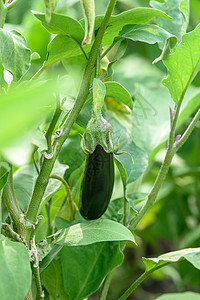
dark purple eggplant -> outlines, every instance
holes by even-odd
[[[101,217],[107,208],[112,194],[114,182],[114,166],[113,153],[109,153],[105,152],[102,146],[98,144],[95,149],[93,153],[88,155],[84,172],[81,186],[80,203],[80,213],[85,219],[90,220],[97,219]]]

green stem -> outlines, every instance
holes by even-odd
[[[45,209],[47,218],[47,222],[48,226],[47,233],[48,236],[52,234],[51,223],[51,210],[52,198],[50,198],[50,199],[45,205]]]
[[[39,174],[39,169],[36,161],[34,155],[35,151],[32,155],[33,164],[34,164],[37,174]]]
[[[112,277],[114,270],[110,272],[105,279],[103,283],[99,298],[99,300],[106,300],[107,295],[109,288]]]
[[[51,174],[50,177],[51,178],[56,179],[63,183],[64,186],[68,195],[69,201],[70,203],[74,203],[73,202],[71,191],[69,186],[65,179],[60,176],[55,174]]]
[[[0,28],[3,28],[5,21],[7,13],[7,9],[4,4],[3,0],[0,0]]]
[[[192,132],[200,118],[200,108],[197,112],[189,125],[180,139],[176,144],[175,147],[176,151],[178,151],[180,147],[184,144]]]
[[[95,78],[99,78],[100,76],[100,49],[99,49],[96,61],[95,72]]]
[[[18,242],[21,242],[25,244],[27,248],[27,246],[26,242],[23,238],[23,237],[14,231],[9,224],[5,223],[2,223],[2,228],[1,226],[2,233],[3,233],[8,237],[9,237]]]
[[[14,0],[7,6],[8,10],[9,10],[19,3],[21,1],[19,0]]]
[[[6,184],[3,190],[3,197],[9,212],[13,220],[15,225],[18,232],[20,234],[23,226],[21,222],[20,221],[23,214],[19,206],[15,193],[13,183],[13,179],[12,168],[11,166],[11,170],[9,173],[8,179]]]
[[[176,153],[176,149],[174,146],[174,141],[176,125],[177,121],[184,95],[182,95],[182,97],[179,102],[177,106],[175,111],[175,115],[173,116],[172,121],[171,127],[169,135],[168,146],[165,157],[152,189],[148,195],[147,200],[145,204],[133,220],[131,221],[130,226],[130,230],[134,231],[137,225],[143,217],[147,211],[154,203],[157,197],[159,191],[163,183],[169,169],[172,160],[175,153]]]
[[[126,186],[124,186],[124,210],[123,214],[124,212],[123,219],[123,225],[126,226],[127,220],[127,206],[126,191]]]
[[[91,76],[93,71],[99,48],[111,14],[115,4],[117,0],[110,0],[107,10],[92,47],[90,53],[81,84],[74,106],[64,124],[63,124],[61,137],[57,138],[55,147],[55,151],[53,157],[49,158],[45,158],[43,163],[42,168],[36,182],[29,205],[27,212],[26,218],[30,223],[34,224],[36,219],[39,207],[48,182],[49,177],[54,165],[57,156],[64,142],[67,138],[71,129],[73,124],[77,118],[84,104],[88,94],[90,83]],[[29,226],[29,233],[31,229]],[[29,235],[27,232],[27,236]]]
[[[146,203],[139,212],[133,220],[130,225],[130,230],[132,230],[134,231],[137,225],[143,217],[147,211],[154,203],[156,199],[161,186],[165,178],[171,163],[173,157],[175,153],[175,149],[171,148],[168,148],[166,153],[165,158],[163,162],[160,170],[152,189],[148,195]]]
[[[60,99],[57,99],[57,104],[56,109],[50,124],[45,136],[46,136],[48,150],[47,151],[47,152],[49,155],[52,151],[52,135],[57,122],[59,118],[62,111],[61,107],[60,106]]]
[[[100,58],[101,59],[105,56],[106,56],[109,51],[113,48],[114,45],[115,47],[116,42],[114,41],[103,53]]]
[[[37,292],[36,299],[37,300],[43,300],[44,298],[44,291],[43,293],[40,277],[39,266],[37,266],[35,267],[33,263],[32,268],[35,279]]]
[[[131,285],[119,299],[119,300],[123,300],[127,299],[130,294],[145,280],[148,276],[156,270],[157,270],[163,267],[164,266],[168,265],[170,263],[166,263],[163,265],[161,265],[157,267],[152,269],[149,271],[145,272]]]

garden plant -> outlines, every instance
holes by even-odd
[[[12,0],[0,0],[0,279],[0,300],[58,299],[65,300],[96,299],[136,299],[141,300],[200,299],[200,154],[200,71],[200,2],[196,0],[73,0]]]

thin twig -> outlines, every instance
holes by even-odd
[[[60,106],[60,100],[58,96],[57,97],[57,102],[56,109],[50,124],[48,129],[45,135],[47,141],[47,145],[48,149],[47,152],[49,155],[52,151],[52,135],[57,122],[59,118],[62,111],[61,107]]]
[[[177,152],[180,148],[186,141],[192,132],[200,118],[200,108],[197,112],[189,125],[182,136],[179,140],[175,145],[175,148]]]
[[[149,271],[145,272],[131,285],[119,299],[120,300],[126,300],[131,293],[147,278],[150,274],[159,269],[171,263],[168,262],[166,263],[165,263],[157,267],[152,269]]]
[[[19,0],[15,0],[11,2],[11,3],[7,5],[7,9],[9,10],[19,3],[21,1]]]
[[[114,270],[112,270],[107,276],[104,281],[102,287],[99,298],[99,300],[106,300],[107,295],[109,288],[112,277]]]

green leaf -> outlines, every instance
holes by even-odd
[[[48,149],[47,142],[45,136],[40,129],[41,128],[35,128],[37,129],[33,130],[32,137],[32,141],[33,145],[34,145],[40,148],[40,150],[46,150]]]
[[[171,100],[169,95],[168,90],[161,86],[157,86],[157,89],[153,88],[143,87],[138,84],[137,89],[135,96],[134,107],[135,108],[132,115],[132,135],[134,140],[138,146],[149,154],[151,153],[151,151],[167,138],[169,131],[169,106],[173,106],[173,101]]]
[[[38,18],[42,23],[42,24],[50,33],[62,35],[70,37],[79,43],[81,43],[84,37],[84,31],[80,23],[76,20],[70,17],[60,14],[53,13],[50,22],[46,22],[45,18],[45,14],[33,11],[34,16]]]
[[[117,15],[111,17],[106,30],[103,40],[102,45],[107,45],[111,43],[115,37],[119,35],[119,33],[125,25],[130,24],[144,24],[151,20],[153,17],[170,18],[167,14],[159,10],[153,8],[143,7],[139,7],[137,8],[131,9],[123,12]],[[95,30],[99,27],[103,17],[101,16],[97,16],[95,22]]]
[[[75,55],[79,55],[82,53],[79,51],[79,47],[77,43],[71,38],[67,36],[63,35],[58,35],[49,43],[48,48],[48,54],[49,54],[46,62],[44,63],[43,68],[44,69],[58,61],[66,57]]]
[[[105,78],[110,78],[113,74],[113,69],[112,71],[113,64],[119,60],[125,53],[127,48],[127,41],[126,39],[122,39],[114,56],[111,61],[108,65],[107,70],[107,76],[106,74]],[[113,43],[117,43],[118,42],[118,38],[116,38]]]
[[[62,245],[55,245],[45,257],[40,261],[39,265],[40,273],[42,273],[49,265],[53,260],[55,257],[60,251],[63,247]]]
[[[159,48],[163,50],[161,56],[155,60],[153,61],[156,62],[162,59],[170,54],[177,43],[177,38],[176,36],[171,34],[157,25],[149,24],[145,24],[147,25],[126,25],[122,30],[119,35],[121,37],[135,41],[145,42],[151,44],[159,43],[158,44]]]
[[[0,229],[1,231],[2,217],[2,208],[1,204],[2,198],[2,192],[5,185],[7,181],[9,175],[10,169],[10,165],[6,162],[0,161]]]
[[[185,93],[193,78],[197,69],[200,59],[200,23],[193,31],[186,34],[182,37],[182,41],[177,48],[176,52],[163,61],[168,70],[168,75],[167,79],[163,80],[163,84],[169,89],[172,99],[177,103],[184,97]]]
[[[0,96],[0,137],[1,135],[0,144],[0,148],[6,146],[15,141],[26,133],[35,126],[52,110],[54,106],[55,99],[52,92],[55,92],[55,84],[48,82],[42,83],[30,82],[25,84],[22,84],[17,88],[13,90],[12,89],[6,94]]]
[[[127,184],[132,182],[139,178],[142,174],[146,168],[148,164],[147,154],[138,147],[137,146],[132,140],[128,143],[124,144],[125,140],[124,141],[121,137],[120,142],[120,148],[119,152],[123,152],[124,151],[128,152],[132,157],[134,161],[134,167],[130,156],[125,153],[121,155],[118,155],[117,158],[122,164],[127,174]]]
[[[119,34],[120,37],[132,40],[133,41],[138,41],[145,42],[151,44],[159,43],[158,44],[161,50],[162,49],[163,49],[165,45],[166,41],[170,40],[169,41],[171,45],[172,50],[175,46],[177,42],[177,38],[176,36],[171,34],[162,28],[156,25],[150,24],[146,24],[144,25],[126,25]]]
[[[20,300],[24,299],[28,291],[31,284],[31,269],[29,259],[29,255],[27,250],[25,246],[21,243],[13,242],[6,238],[1,235],[0,238],[0,279],[1,277],[0,284],[0,299],[8,300],[12,299],[13,300]]]
[[[58,1],[59,0],[44,0],[45,4],[45,9],[46,13],[45,18],[48,24],[50,22],[52,14],[55,8]]]
[[[26,41],[25,39],[19,32],[15,31],[8,31],[4,29],[0,28],[0,60],[3,67],[13,75],[15,81],[17,81],[26,73],[30,66],[31,51],[26,46]]]
[[[53,299],[66,300],[68,300],[69,299],[64,290],[63,283],[62,271],[61,264],[59,260],[53,260],[49,266],[42,272],[41,277],[42,283],[46,289]]]
[[[186,31],[188,25],[189,17],[189,1],[187,0],[179,0],[181,1],[173,0],[166,0],[162,3],[159,3],[159,2],[155,0],[151,0],[150,3],[151,6],[164,12],[169,15],[173,19],[166,19],[158,17],[156,19],[156,23],[162,28],[174,35],[177,36],[179,42],[181,41],[182,33],[183,35]]]
[[[120,161],[116,158],[115,157],[115,162],[117,166],[121,176],[122,182],[124,187],[124,189],[127,183],[127,176],[125,168],[123,166]]]
[[[199,294],[192,292],[186,292],[182,293],[171,293],[162,295],[156,298],[156,300],[190,300],[188,299],[193,300],[200,300],[200,294]]]
[[[95,1],[93,0],[81,0],[83,10],[84,14],[85,26],[85,34],[83,44],[90,44],[92,40],[94,28],[95,16]]]
[[[174,263],[184,259],[191,263],[193,266],[200,270],[200,248],[187,248],[189,249],[185,249],[177,251],[171,252],[158,256],[158,258],[143,258],[143,262],[145,263],[146,268],[146,272],[153,271],[153,270],[163,266],[167,264]]]
[[[123,255],[119,247],[119,243],[103,242],[105,243],[96,243],[88,246],[70,247],[64,247],[60,254],[63,273],[64,283],[64,288],[66,292],[70,295],[70,300],[78,300],[82,299],[86,297],[98,289],[104,278],[111,270],[115,268],[122,263],[123,259]]]
[[[107,90],[106,92],[106,88],[104,84],[101,80],[94,78],[93,83],[93,105],[92,112],[96,115],[94,116],[99,116],[100,113],[101,115],[101,110],[103,106],[104,102],[104,100]]]
[[[10,165],[6,162],[1,161],[0,164],[0,191],[2,190],[7,181],[10,170]]]
[[[63,230],[61,232],[56,240],[56,243],[68,246],[78,246],[87,245],[100,242],[107,241],[124,241],[129,240],[135,243],[135,240],[131,232],[125,227],[119,223],[109,220],[105,220],[95,220],[77,224]]]
[[[120,102],[121,102],[126,105],[132,110],[133,108],[133,102],[131,96],[127,90],[119,83],[114,81],[107,81],[106,83],[105,81],[106,91],[106,97],[111,97],[116,100]]]

